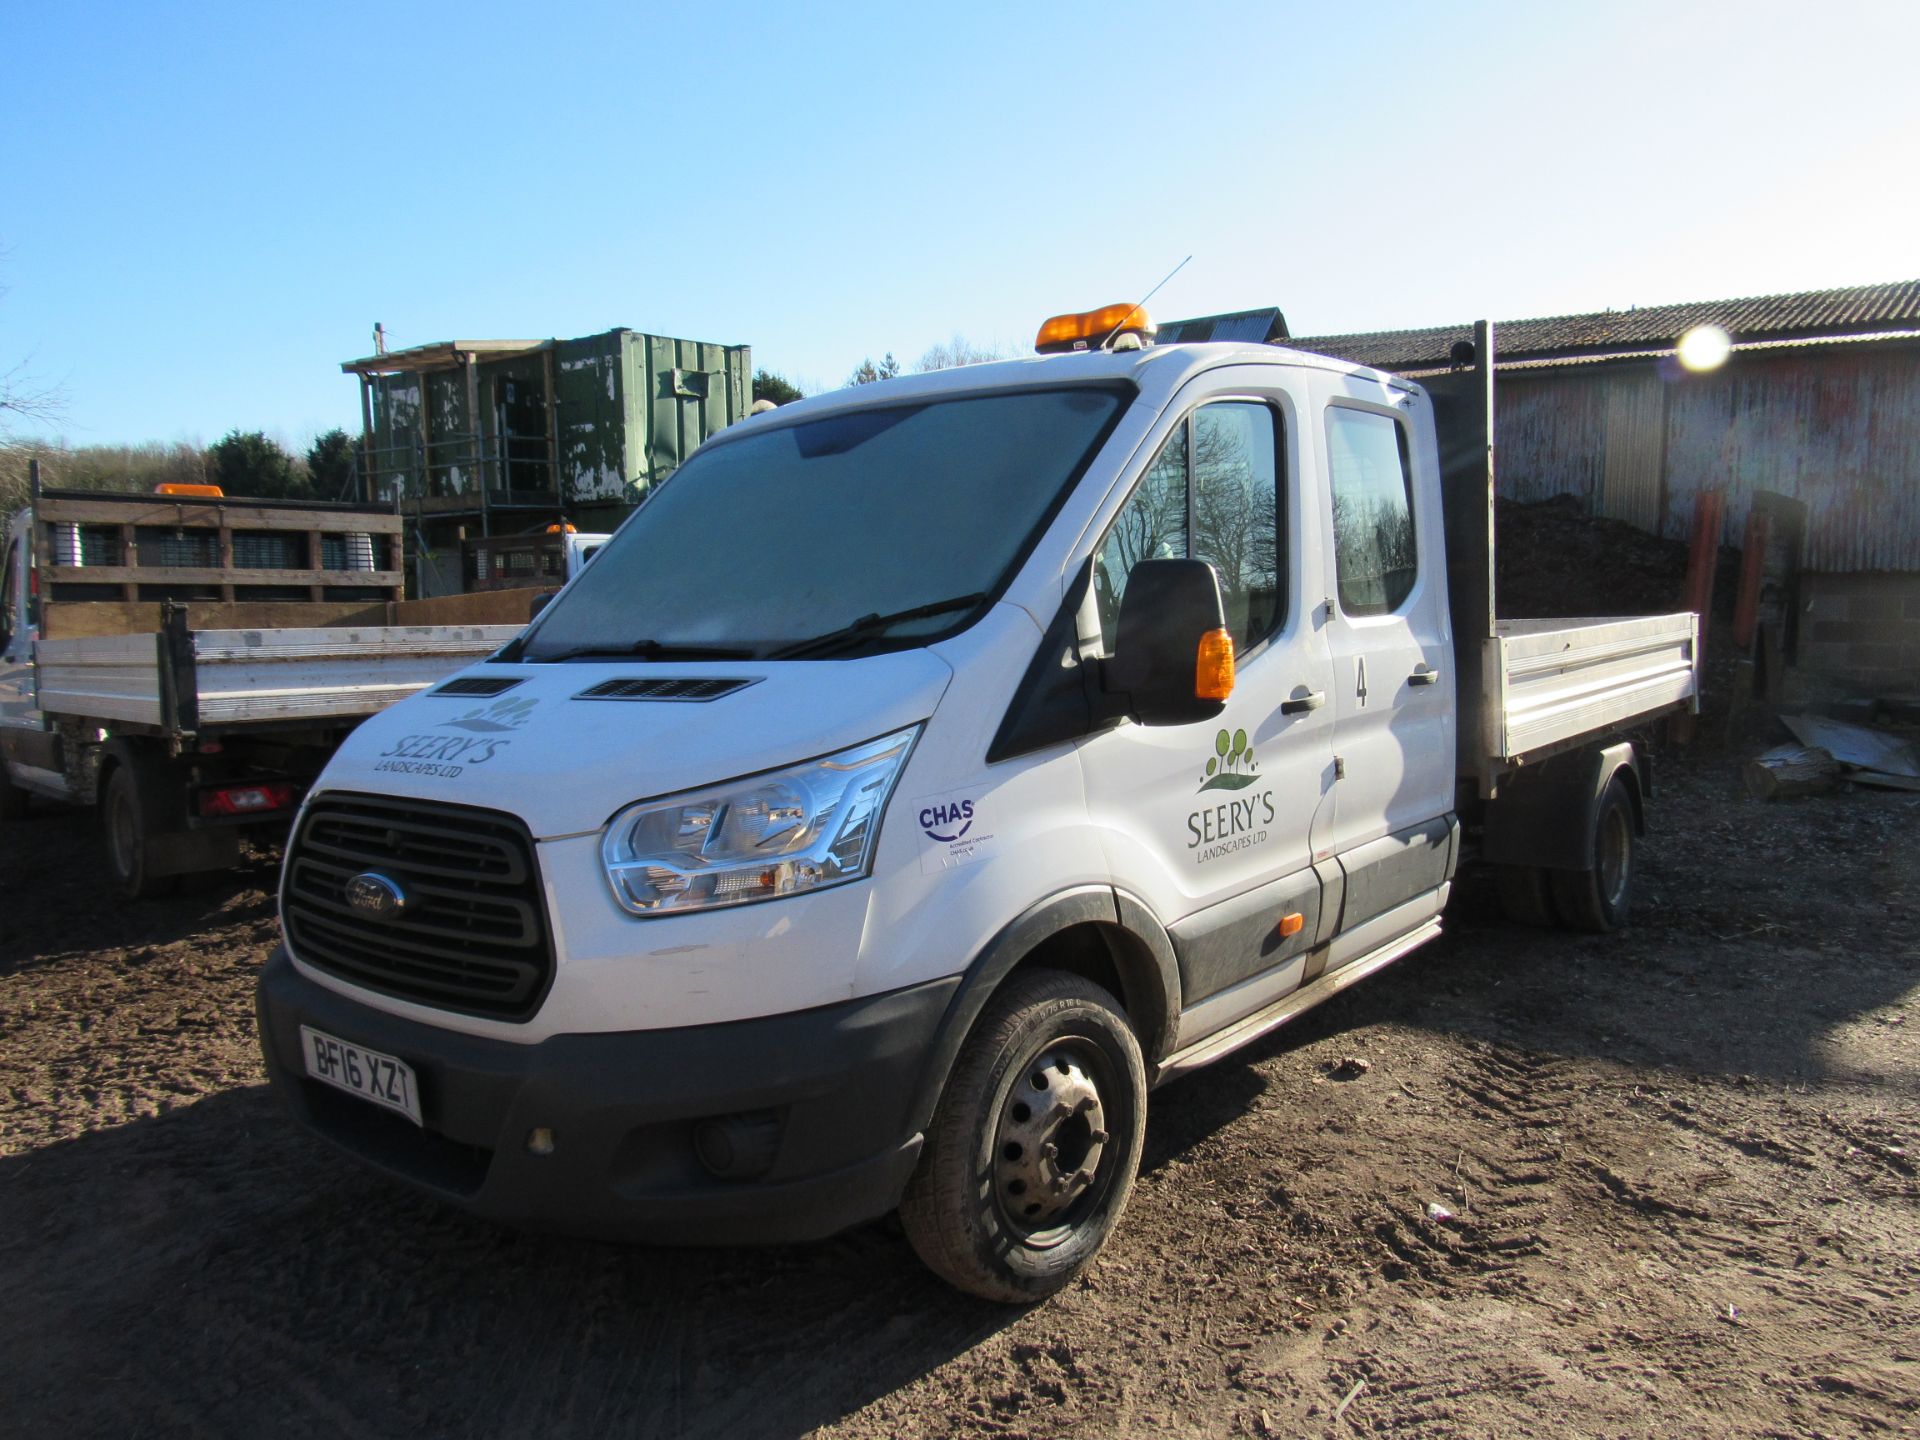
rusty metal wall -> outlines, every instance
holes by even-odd
[[[1805,568],[1818,572],[1920,571],[1920,350],[1805,351],[1758,358],[1736,355],[1723,371],[1678,385],[1671,391],[1667,467],[1669,502],[1666,534],[1682,531],[1700,489],[1724,486],[1728,500],[1724,543],[1737,544],[1744,531],[1750,497],[1755,490],[1775,490],[1808,505]]]
[[[1663,458],[1669,389],[1657,374],[1630,371],[1606,376],[1605,392],[1606,414],[1603,458],[1603,480],[1597,507],[1599,512],[1649,531],[1661,531],[1663,519]]]
[[[1591,508],[1603,477],[1606,408],[1604,388],[1571,376],[1541,379],[1503,375],[1498,378],[1496,409],[1496,478],[1501,497],[1531,504],[1558,495],[1573,495]]]
[[[1723,370],[1707,375],[1688,375],[1667,364],[1503,374],[1500,379],[1497,476],[1502,497],[1528,502],[1563,494],[1575,496],[1594,511],[1676,539],[1686,539],[1697,494],[1713,487],[1726,492],[1725,544],[1739,544],[1754,491],[1778,491],[1809,506],[1804,567],[1817,572],[1920,571],[1920,348],[1867,350],[1811,346],[1772,354],[1736,354]]]

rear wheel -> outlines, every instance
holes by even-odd
[[[1609,784],[1596,814],[1593,847],[1594,865],[1590,870],[1550,872],[1554,906],[1563,922],[1569,929],[1602,933],[1623,927],[1628,920],[1634,865],[1634,808],[1624,782],[1616,776]]]
[[[1118,1221],[1135,1181],[1144,1129],[1146,1084],[1139,1044],[1114,998],[1098,985],[1064,972],[1039,970],[1012,979],[984,1013],[963,1046],[935,1113],[925,1151],[903,1197],[899,1213],[910,1242],[924,1263],[956,1287],[984,1298],[1011,1303],[1038,1302],[1062,1288],[1090,1262]]]
[[[109,866],[115,888],[122,898],[133,900],[152,898],[174,891],[178,876],[153,874],[153,846],[160,837],[152,829],[151,806],[144,800],[131,766],[123,764],[113,770],[102,803],[102,818]]]

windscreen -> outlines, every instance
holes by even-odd
[[[843,656],[927,641],[969,622],[999,592],[1113,423],[1131,393],[1115,387],[1084,386],[976,396],[854,411],[714,444],[698,452],[646,501],[543,615],[520,657],[535,661],[599,655]]]

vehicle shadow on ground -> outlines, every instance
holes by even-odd
[[[226,1092],[168,1114],[0,1160],[0,1398],[11,1434],[118,1434],[169,1431],[250,1436],[319,1423],[338,1433],[419,1437],[481,1434],[799,1436],[898,1390],[1013,1323],[1024,1312],[958,1296],[921,1267],[893,1222],[877,1222],[814,1246],[722,1250],[639,1249],[517,1233],[469,1217],[366,1173],[295,1129],[265,1086]]]
[[[274,920],[279,853],[272,847],[249,849],[237,865],[221,872],[184,878],[175,893],[146,901],[124,902],[112,895],[94,813],[39,804],[27,818],[0,827],[0,976],[23,973],[84,956],[91,962],[109,961],[113,952],[204,942],[210,927]]]
[[[1441,1034],[1538,1056],[1660,1067],[1701,1075],[1809,1084],[1836,1077],[1832,1038],[1836,1029],[1909,1000],[1920,990],[1920,955],[1896,944],[1832,954],[1774,938],[1705,942],[1650,907],[1622,932],[1597,936],[1521,927],[1504,919],[1488,882],[1474,876],[1456,893],[1442,938],[1219,1063],[1155,1092],[1143,1166],[1151,1171],[1182,1155],[1253,1106],[1274,1084],[1264,1063],[1333,1040],[1322,1063],[1329,1068],[1348,1052],[1367,1059],[1368,1031],[1383,1026]],[[1902,1083],[1876,1074],[1875,1083]]]

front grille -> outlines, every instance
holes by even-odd
[[[551,981],[553,962],[531,838],[519,821],[498,812],[420,801],[331,793],[311,802],[289,850],[282,896],[288,942],[296,958],[359,985],[417,1002],[463,1013],[507,1020],[524,1020],[535,1012]],[[374,915],[347,903],[348,882],[369,871],[391,881],[406,898],[398,914]]]
[[[712,701],[758,682],[754,679],[726,678],[628,678],[605,681],[578,694],[575,699],[596,700]]]

